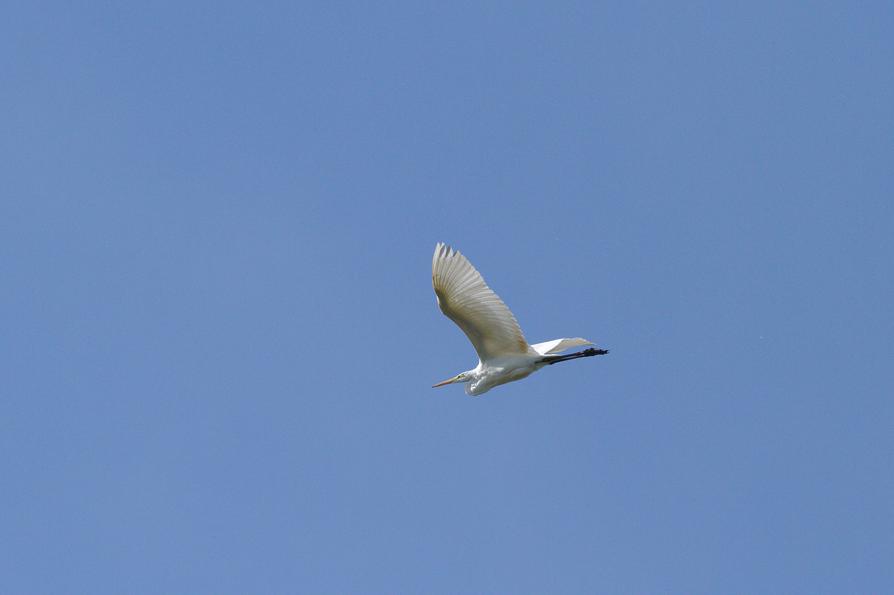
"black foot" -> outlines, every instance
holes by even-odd
[[[565,355],[546,355],[540,362],[548,365],[579,358],[600,355],[604,355],[608,353],[608,350],[592,348],[589,348],[582,351]]]
[[[609,350],[592,348],[588,348],[582,352],[584,355],[589,356],[604,355],[609,353]]]

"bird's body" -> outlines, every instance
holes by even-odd
[[[441,242],[435,248],[432,265],[433,285],[440,309],[459,326],[471,341],[479,356],[479,366],[433,386],[465,382],[467,394],[477,396],[496,386],[525,378],[542,367],[571,359],[606,354],[606,350],[592,348],[566,355],[557,355],[573,346],[593,345],[590,341],[580,338],[562,338],[532,345],[528,344],[515,318],[505,304],[487,285],[479,273],[462,254]]]

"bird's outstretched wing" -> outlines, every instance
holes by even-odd
[[[442,243],[438,243],[434,252],[432,264],[433,285],[441,311],[462,329],[474,346],[482,362],[494,357],[529,353],[529,347],[515,318],[507,306],[487,285],[480,274],[461,253]]]

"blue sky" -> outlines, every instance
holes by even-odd
[[[612,3],[79,3],[18,2],[8,7],[1,28],[0,227],[3,413],[0,417],[0,591],[14,593],[88,592],[281,593],[759,593],[884,592],[894,590],[894,375],[890,361],[894,288],[894,10],[888,2]],[[513,310],[531,341],[583,335],[612,350],[609,356],[564,364],[472,399],[457,386],[432,391],[431,384],[476,365],[475,353],[460,331],[438,311],[430,284],[430,254],[439,240],[463,250]]]

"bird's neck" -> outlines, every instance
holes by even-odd
[[[476,368],[464,372],[465,378],[467,382],[474,382],[480,378],[482,371],[482,367],[480,363]]]

